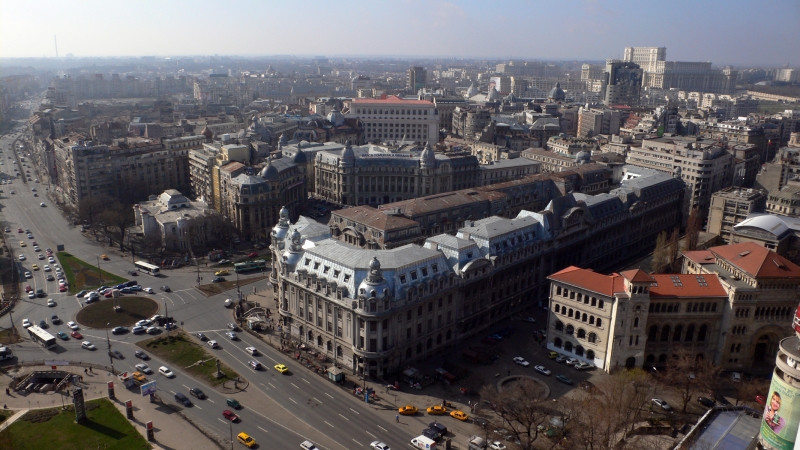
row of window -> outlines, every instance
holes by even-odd
[[[649,313],[676,313],[681,312],[681,303],[650,302],[649,307]],[[717,308],[717,302],[693,302],[691,303],[687,303],[685,312],[716,312]]]
[[[593,332],[589,332],[587,336],[586,331],[582,328],[578,328],[577,333],[575,333],[575,329],[573,325],[568,325],[565,327],[563,323],[557,320],[555,326],[556,331],[563,331],[569,335],[575,335],[579,339],[585,339],[591,343],[597,343],[597,334]]]
[[[648,342],[667,342],[671,340],[675,342],[693,342],[691,341],[701,342],[705,342],[708,332],[708,324],[702,324],[695,335],[696,324],[688,324],[684,333],[682,324],[675,325],[674,330],[669,324],[661,326],[660,333],[658,325],[653,325],[649,328],[648,335]]]
[[[598,328],[602,327],[602,318],[595,318],[595,316],[585,313],[581,313],[580,311],[557,304],[555,304],[553,308],[554,313],[558,313],[574,319],[579,320],[590,325],[598,326]],[[555,323],[560,323],[560,320]]]
[[[555,338],[553,345],[557,348],[563,348],[565,351],[574,353],[576,356],[583,357],[592,361],[595,357],[595,352],[592,350],[586,350],[580,345],[573,345],[573,343],[569,341],[564,342],[559,338]]]
[[[593,307],[597,307],[600,309],[604,309],[604,302],[601,298],[599,301],[596,297],[583,294],[579,292],[573,291],[561,286],[556,286],[556,295],[562,296],[579,302],[583,302],[585,305],[589,305]]]

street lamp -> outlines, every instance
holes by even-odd
[[[97,258],[98,278],[99,277],[100,281],[101,285],[103,281],[102,278],[102,272],[100,266],[100,257],[99,255],[95,258]]]
[[[109,334],[108,329],[110,327],[110,323],[107,323],[106,326],[107,343],[108,349],[108,353],[110,361],[112,375],[113,374],[115,373],[114,368],[114,364],[113,357],[111,351],[111,347]]]

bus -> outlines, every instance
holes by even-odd
[[[32,340],[42,345],[44,348],[49,349],[56,345],[56,341],[55,337],[48,332],[37,326],[33,325],[27,328],[28,331]]]
[[[158,276],[161,269],[157,266],[143,261],[135,261],[135,266],[138,271],[142,271],[154,276]]]
[[[234,269],[236,273],[241,273],[259,270],[266,270],[266,260],[254,260],[250,261],[239,263],[234,264]]]

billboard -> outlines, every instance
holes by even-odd
[[[141,385],[141,395],[144,396],[155,394],[157,389],[156,388],[156,381],[152,381],[148,383],[146,383]]]
[[[766,403],[761,426],[761,439],[776,449],[793,450],[800,419],[800,390],[790,386],[776,374],[772,378],[769,394],[766,398]]]

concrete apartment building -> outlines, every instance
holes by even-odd
[[[619,60],[607,60],[604,76],[602,92],[603,96],[603,104],[607,106],[621,105],[632,106],[638,105],[640,100],[640,93],[642,82],[642,69],[638,64]]]
[[[407,100],[394,96],[384,96],[380,98],[372,99],[363,98],[353,99],[350,104],[350,112],[345,117],[359,119],[364,127],[363,141],[370,143],[395,142],[423,144],[427,143],[436,144],[439,140],[439,119],[434,102],[423,100]]]
[[[631,147],[625,162],[631,165],[652,169],[679,176],[687,185],[689,198],[684,207],[684,221],[687,217],[691,208],[699,207],[700,217],[705,218],[709,209],[712,194],[732,184],[734,157],[727,149],[718,142],[686,137],[673,136],[642,140],[642,147]]]
[[[727,243],[731,243],[731,236],[734,226],[746,220],[750,214],[764,211],[766,206],[766,196],[764,192],[756,189],[735,187],[731,186],[723,189],[712,194],[706,230],[721,237]]]
[[[411,244],[386,249],[357,247],[335,239],[302,217],[292,225],[284,208],[270,236],[274,264],[270,277],[288,334],[315,350],[334,358],[344,369],[378,378],[398,372],[412,362],[430,356],[523,310],[546,291],[546,275],[578,261],[591,261],[598,266],[619,263],[619,259],[651,244],[658,231],[675,226],[685,187],[677,179],[651,171],[651,176],[627,181],[613,193],[594,196],[571,194],[552,201],[549,208],[538,213],[523,211],[513,218],[492,217],[467,221],[454,235],[440,234],[427,238],[422,246]],[[396,229],[414,233],[413,224],[407,222]]]
[[[577,132],[577,136],[581,138],[588,138],[599,135],[610,135],[619,134],[621,123],[621,113],[617,110],[581,107],[578,111]]]
[[[669,356],[680,350],[688,351],[726,370],[758,371],[768,365],[786,331],[786,325],[797,307],[796,291],[800,284],[800,267],[755,243],[745,243],[715,247],[701,251],[685,252],[682,274],[648,274],[638,269],[607,275],[572,266],[550,275],[550,314],[548,322],[547,348],[611,372],[621,368],[648,367],[667,367]]]

